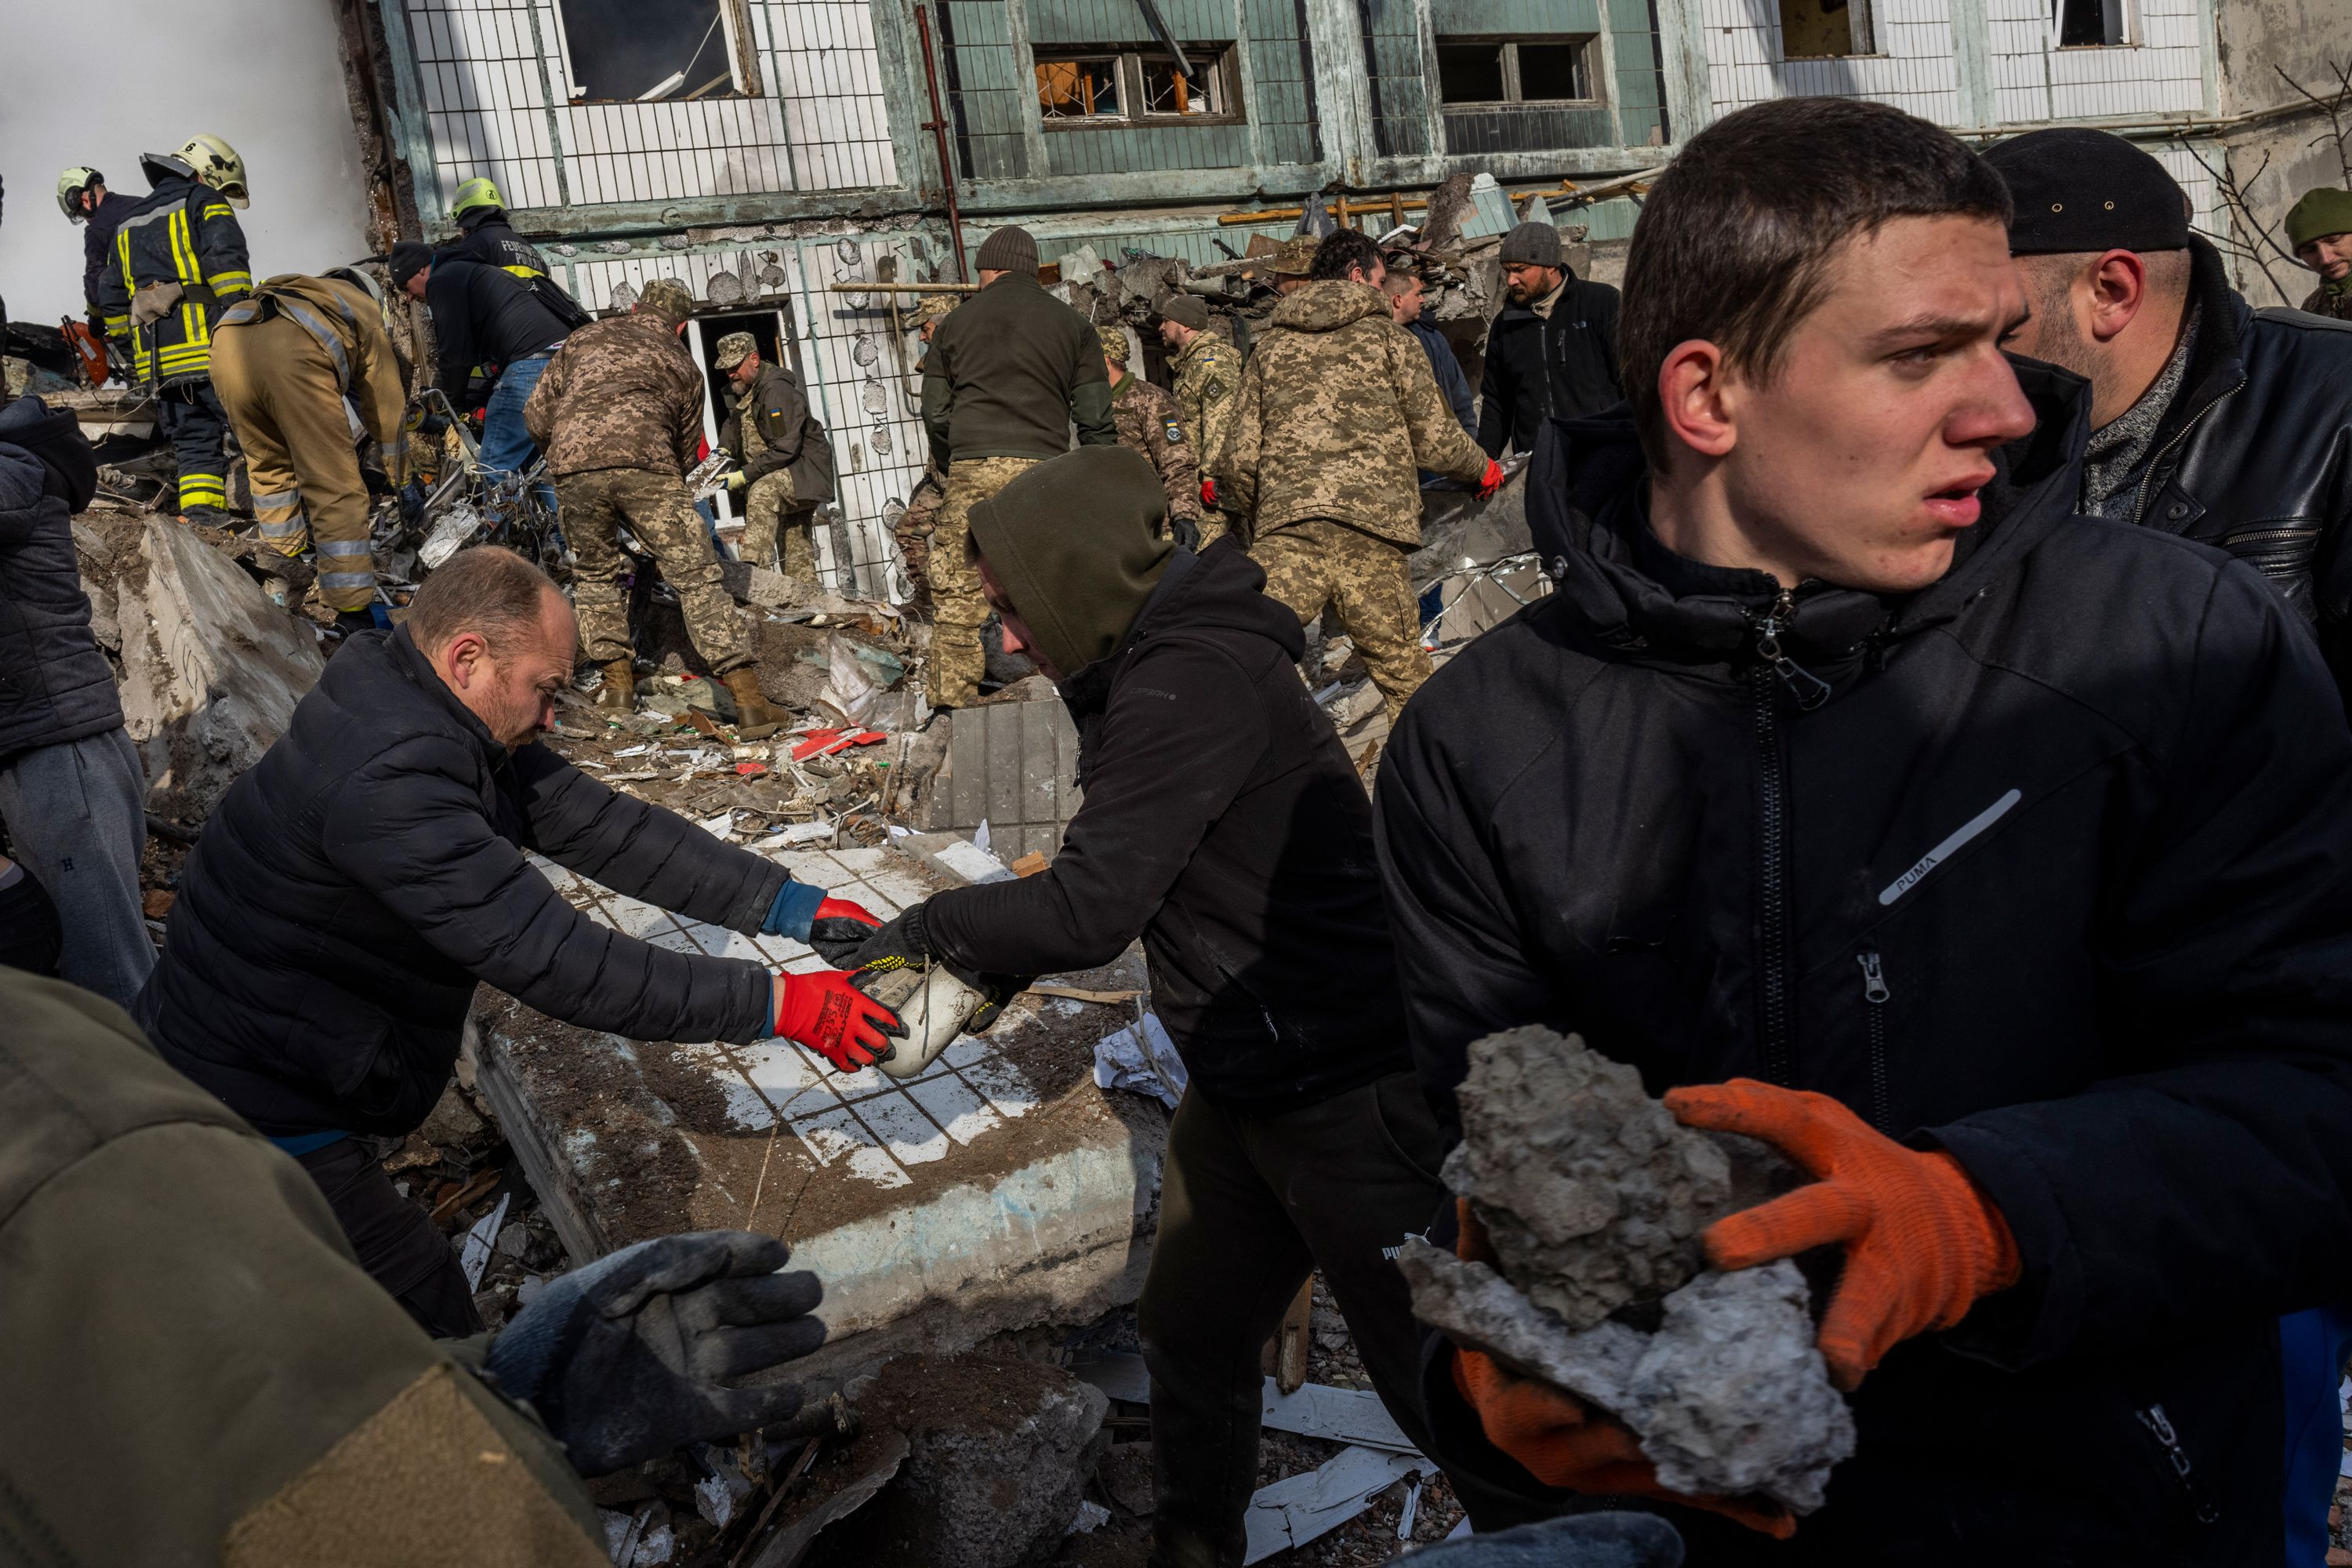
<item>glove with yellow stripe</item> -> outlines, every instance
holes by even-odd
[[[947,968],[957,979],[982,994],[987,1000],[964,1026],[968,1033],[983,1033],[994,1023],[1007,1003],[1028,987],[1028,979],[977,973],[938,954],[929,942],[922,904],[916,904],[876,930],[867,940],[838,962],[858,977],[905,969],[924,969],[936,965]]]

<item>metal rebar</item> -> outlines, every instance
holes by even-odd
[[[943,195],[960,279],[970,277],[955,190],[956,174],[947,138],[947,122],[940,102],[928,6],[918,5],[913,6],[924,65],[931,119],[920,127],[933,132],[943,188]]]

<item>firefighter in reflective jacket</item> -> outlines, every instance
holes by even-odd
[[[232,209],[248,205],[244,165],[236,152],[218,137],[200,133],[172,154],[144,153],[140,163],[153,189],[121,220],[114,237],[114,263],[101,280],[100,309],[110,324],[121,322],[135,380],[159,395],[158,426],[173,444],[179,468],[180,512],[190,521],[219,522],[226,521],[228,422],[210,383],[212,332],[222,311],[252,291],[247,243]]]
[[[250,298],[227,309],[216,324],[212,363],[215,386],[247,458],[253,501],[263,542],[283,557],[295,558],[315,542],[317,591],[346,633],[373,626],[376,585],[371,545],[368,486],[356,443],[364,438],[382,447],[386,486],[397,485],[405,392],[382,292],[373,279],[356,266],[318,276],[285,275],[267,279]]]
[[[487,177],[475,177],[460,185],[448,215],[462,231],[459,238],[441,247],[442,254],[460,256],[507,270],[528,282],[535,277],[551,277],[544,257],[512,228],[497,185]]]

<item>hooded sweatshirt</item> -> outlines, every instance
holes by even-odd
[[[1318,1101],[1407,1067],[1400,990],[1380,891],[1368,799],[1329,722],[1296,675],[1304,637],[1296,616],[1263,595],[1264,572],[1235,546],[1222,542],[1198,557],[1155,538],[1165,498],[1149,462],[1126,448],[1083,448],[1029,470],[971,512],[971,536],[1045,656],[1066,675],[1059,684],[1079,733],[1082,804],[1051,867],[1031,878],[960,889],[934,897],[924,909],[929,942],[949,962],[990,973],[1033,976],[1105,964],[1139,935],[1149,961],[1153,1007],[1184,1058],[1193,1087],[1223,1110],[1271,1115]]]

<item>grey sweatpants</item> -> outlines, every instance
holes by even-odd
[[[145,779],[135,748],[121,727],[94,736],[18,752],[0,763],[0,820],[5,820],[17,858],[48,892],[62,927],[61,977],[128,1008],[155,963],[155,950],[142,915],[140,867],[144,840]]]

